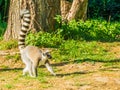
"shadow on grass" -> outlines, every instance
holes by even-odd
[[[5,71],[10,71],[19,70],[23,70],[23,68],[4,68],[2,69],[1,67],[0,72]]]
[[[51,64],[51,66],[62,66],[66,65],[70,63],[69,61],[65,61],[67,62],[63,62]],[[45,68],[45,65],[40,65],[39,68]]]
[[[57,74],[57,76],[63,77],[64,76],[77,75],[82,74],[80,75],[87,74],[91,73],[93,72],[85,71],[77,71],[79,72],[74,72],[62,74]]]
[[[96,62],[107,63],[113,63],[120,62],[120,59],[115,59],[107,61],[105,60],[95,60],[87,58],[88,59],[77,59],[72,61],[68,61],[57,63],[51,64],[51,66],[57,66],[55,67],[59,66],[63,66],[71,63],[80,63],[87,62],[91,62],[98,63]],[[57,74],[57,76],[67,76],[73,74],[83,74],[92,73],[87,71],[86,73],[86,71],[82,72],[81,71],[79,72],[75,72],[63,74]],[[0,72],[5,71],[11,71],[14,70],[12,71],[17,70],[23,70],[23,68],[12,68],[6,67],[8,68],[0,68]],[[39,68],[46,68],[44,67],[46,66],[43,65],[39,66]]]
[[[108,60],[95,60],[87,58],[88,59],[78,59],[70,61],[66,61],[58,63],[54,63],[50,65],[55,66],[62,66],[72,63],[77,63],[90,62],[95,63],[99,62],[104,63],[111,63],[120,62],[120,59],[115,59],[107,61]],[[38,67],[43,68],[46,66],[42,65]]]
[[[111,63],[120,62],[120,59],[116,59],[108,60],[102,60],[98,59],[96,60],[87,58],[82,60],[81,59],[77,59],[73,61],[74,63],[85,62],[96,62],[107,63]]]

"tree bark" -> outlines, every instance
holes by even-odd
[[[41,30],[46,31],[51,30],[55,30],[55,25],[56,23],[54,17],[57,15],[61,15],[61,13],[62,11],[62,17],[63,19],[67,19],[69,21],[73,19],[81,19],[85,20],[86,18],[88,0],[73,0],[72,6],[71,7],[71,2],[69,2],[65,0],[61,0],[64,3],[61,3],[61,7],[60,6],[60,0],[14,0],[10,0],[9,16],[8,21],[8,25],[6,31],[4,35],[4,38],[5,40],[16,39],[18,38],[18,36],[20,29],[21,25],[20,20],[20,10],[23,9],[28,8],[30,11],[31,15],[31,19],[30,30],[35,31],[35,32]],[[60,9],[60,7],[61,8],[61,12]]]
[[[64,20],[68,17],[66,17],[71,7],[72,3],[72,2],[65,0],[61,0],[61,12],[62,20]]]
[[[4,35],[4,38],[5,40],[16,39],[18,38],[18,35],[21,28],[20,17],[20,11],[21,9],[25,9],[26,8],[30,10],[31,16],[30,30],[34,31],[35,32],[42,30],[44,31],[53,30],[55,29],[55,22],[54,17],[58,14],[60,14],[60,0],[10,0],[9,16],[8,21],[8,25],[6,31]]]
[[[6,31],[4,35],[4,39],[6,40],[14,38],[16,39],[17,37],[18,32],[20,29],[20,25],[19,12],[19,1],[17,0],[11,0],[10,3],[9,14],[8,18],[9,16],[8,21],[8,25]],[[14,7],[13,8],[13,6],[14,6]]]
[[[35,31],[34,19],[35,15],[34,4],[32,1],[32,0],[27,1],[29,0],[10,0],[9,15],[8,19],[8,23],[6,31],[4,35],[4,40],[17,39],[18,37],[19,32],[21,28],[20,17],[20,10],[23,9],[28,8],[30,10],[31,14],[31,20],[30,29],[34,30]]]
[[[55,30],[55,23],[56,23],[54,18],[56,15],[60,15],[60,0],[39,0],[35,3],[36,5],[36,13],[37,11],[35,20],[39,23],[39,27],[38,28],[44,31],[53,30]]]
[[[71,2],[70,2],[66,0],[62,0],[61,6],[62,4],[61,8],[64,8],[63,6],[63,3],[66,4],[65,6],[67,7],[64,7],[68,10],[63,9],[65,10],[60,12],[67,14],[66,15],[62,15],[63,17],[61,18],[67,19],[65,20],[70,21],[74,19],[76,20],[80,19],[85,20],[87,17],[87,10],[88,0],[73,0],[73,1],[70,9],[70,5]],[[67,4],[70,4],[68,6]],[[67,8],[68,8],[69,9],[67,9]],[[64,11],[65,11],[65,12],[64,13]],[[67,3],[66,3],[66,2],[67,2]]]

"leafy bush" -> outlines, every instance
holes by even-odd
[[[5,22],[7,18],[7,14],[8,10],[7,12],[10,2],[10,0],[0,0],[0,21]]]
[[[7,18],[7,14],[8,10],[7,12],[9,6],[8,3],[9,5],[9,0],[0,0],[0,40],[3,35],[7,26],[7,23],[6,23],[8,16]]]
[[[36,33],[32,34],[34,33],[29,33],[26,38],[26,44],[38,46],[51,47],[58,47],[63,41],[63,39],[60,33],[60,32],[49,33],[47,32],[39,32],[37,33]]]
[[[91,18],[96,18],[101,17],[109,21],[110,19],[113,20],[118,20],[116,21],[120,20],[120,1],[118,0],[89,0],[88,9],[88,17]]]
[[[120,40],[120,38],[116,36],[119,36],[120,34],[120,26],[119,22],[113,23],[109,23],[104,20],[100,20],[102,19],[98,20],[88,20],[84,22],[82,21],[74,21],[76,20],[71,21],[67,24],[63,24],[61,28],[62,34],[63,37],[64,35],[64,39],[69,39],[82,40],[80,39],[89,40],[94,40],[105,41],[109,41]]]
[[[0,21],[0,37],[2,37],[4,33],[7,26],[7,23],[3,22]]]
[[[16,40],[4,41],[4,40],[0,42],[0,50],[4,50],[9,49],[16,48],[18,45]]]
[[[89,40],[105,41],[119,41],[120,39],[120,26],[119,22],[113,23],[109,23],[104,20],[100,20],[102,19],[98,20],[87,20],[86,22],[80,21],[74,21],[76,20],[71,21],[67,24],[63,23],[61,27],[60,27],[54,32],[48,33],[50,32],[46,32],[30,33],[28,34],[26,39],[26,43],[32,45],[38,46],[51,47],[59,47],[61,44],[62,43],[67,40],[73,39],[74,40],[86,40],[91,41]]]

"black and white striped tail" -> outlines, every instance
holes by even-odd
[[[19,49],[21,50],[25,48],[25,40],[26,34],[29,28],[31,18],[30,20],[30,14],[29,10],[25,9],[20,12],[20,13],[22,21],[21,23],[22,23],[20,32],[19,33],[18,41]]]

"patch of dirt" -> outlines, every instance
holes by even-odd
[[[37,70],[42,70],[46,73],[48,73],[48,75],[44,76],[38,76],[38,78],[34,79],[35,78],[31,79],[30,77],[22,76],[22,69],[24,66],[24,65],[21,60],[15,61],[12,59],[6,59],[5,56],[0,56],[0,90],[120,90],[120,68],[116,67],[107,67],[107,69],[104,65],[104,63],[96,63],[94,64],[89,62],[77,63],[64,63],[66,64],[53,63],[57,76],[55,77],[50,75],[50,74],[47,70],[46,72],[46,68],[40,68]]]
[[[110,51],[111,52],[114,54],[115,54],[116,58],[120,58],[120,46],[115,46],[117,47],[112,47]]]

